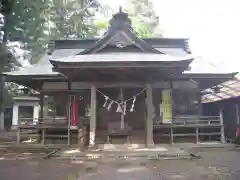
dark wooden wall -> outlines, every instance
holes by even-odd
[[[240,113],[240,97],[236,97],[238,98],[227,99],[229,100],[224,100],[212,103],[203,104],[203,115],[208,116],[218,116],[221,108],[223,111],[223,120],[225,127],[225,135],[227,139],[229,139],[234,140],[236,135],[237,121],[237,110],[236,105],[238,105],[238,109]]]

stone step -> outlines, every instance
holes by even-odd
[[[58,153],[52,156],[55,157],[53,158],[65,160],[69,159],[73,160],[93,160],[91,159],[100,160],[110,160],[125,159],[139,160],[143,159],[144,160],[151,160],[170,159],[189,159],[193,158],[187,153],[180,154],[164,153],[151,153],[153,152],[145,153],[134,153],[126,152],[123,152],[119,153],[80,153],[73,155],[61,155]]]
[[[174,147],[167,149],[162,147],[155,147],[157,148],[149,149],[140,149],[130,150],[126,149],[114,150],[98,150],[100,149],[94,150],[88,150],[84,152],[81,152],[77,149],[68,149],[64,151],[60,151],[53,155],[55,158],[60,159],[76,159],[81,160],[98,159],[102,159],[106,160],[111,159],[109,160],[120,159],[146,159],[144,160],[151,159],[189,159],[193,157],[186,151],[184,151],[178,148],[174,148]]]

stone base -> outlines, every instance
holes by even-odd
[[[155,148],[155,144],[153,143],[149,144],[146,144],[145,147],[148,148]]]
[[[141,149],[145,148],[145,144],[108,144],[104,143],[106,144],[98,144],[97,147],[98,149],[103,150],[117,150],[115,151],[128,150]]]
[[[61,151],[55,154],[54,155],[55,158],[60,159],[69,159],[74,160],[72,159],[83,160],[114,160],[118,159],[123,160],[141,160],[157,159],[155,160],[162,159],[183,159],[188,158],[186,159],[192,158],[189,154],[188,152],[184,151],[179,148],[168,146],[158,146],[158,144],[155,148],[147,149],[149,148],[123,149],[119,149],[115,147],[116,148],[108,149],[104,149],[88,150],[84,152],[80,152],[79,150],[70,149]],[[102,143],[102,147],[104,145],[105,147],[109,146],[113,146],[115,145],[103,144]],[[124,147],[124,145],[121,146]]]
[[[17,130],[17,126],[12,125],[11,128],[11,130]]]

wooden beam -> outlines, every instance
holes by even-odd
[[[149,68],[161,68],[161,69],[166,71],[166,68],[171,69],[181,69],[185,67],[186,65],[186,61],[185,63],[177,61],[165,62],[160,62],[162,63],[156,62],[148,62],[150,61],[142,62],[100,62],[88,62],[84,61],[86,62],[77,63],[79,62],[73,63],[62,64],[60,61],[58,65],[58,69],[67,69],[71,68],[88,69],[94,68],[97,69],[116,68],[140,68],[144,69]],[[61,73],[61,70],[60,71]]]
[[[93,83],[94,85],[95,83],[95,87],[98,88],[142,88],[146,87],[146,81],[139,81],[119,82],[115,82],[110,81],[106,82],[72,82],[71,92],[72,91],[76,91],[80,89],[91,89]],[[167,80],[169,81],[148,81],[148,84],[150,84],[152,88],[166,88],[166,89],[170,88],[170,81],[172,81],[173,87],[175,86],[177,90],[179,86],[179,85],[184,83],[184,88],[191,88],[195,87],[190,84],[188,80],[177,81],[171,80]],[[46,82],[44,85],[43,90],[41,90],[45,92],[64,91],[69,91],[67,87],[68,87],[67,82],[61,82],[63,83],[57,82],[51,82],[53,83]]]

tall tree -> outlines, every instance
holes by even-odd
[[[133,22],[133,25],[137,33],[140,37],[147,37],[158,36],[161,34],[158,25],[159,27],[159,18],[154,10],[153,5],[151,0],[128,0],[127,2],[128,4],[126,8],[126,10],[128,13]]]
[[[55,39],[70,39],[83,38],[92,37],[96,34],[96,30],[93,23],[93,19],[94,13],[99,4],[96,0],[53,0],[50,8],[49,9],[49,32],[51,33],[51,37]]]
[[[6,47],[7,41],[7,33],[8,29],[7,29],[9,21],[9,17],[12,11],[13,3],[13,1],[7,0],[2,0],[0,6],[0,11],[2,19],[1,20],[1,25],[3,32],[2,37],[2,41],[0,45],[0,54],[1,58],[0,67],[0,72],[6,70],[8,63],[9,58],[10,60],[10,55],[11,55],[8,51]],[[4,77],[0,75],[0,129],[1,131],[4,130],[4,104],[6,99],[6,95],[8,95],[7,90],[6,92]]]
[[[44,52],[47,44],[48,38],[45,33],[48,31],[46,24],[47,17],[46,11],[49,6],[50,0],[40,0],[36,1],[30,0],[16,0],[13,6],[11,15],[9,16],[8,33],[8,37],[9,41],[16,41],[20,42],[22,47],[25,51],[24,55],[24,59],[29,60],[34,64]]]
[[[129,17],[132,21],[133,27],[136,33],[139,37],[161,37],[161,32],[159,28],[159,19],[155,11],[154,10],[151,0],[126,0],[127,4],[127,5],[124,10],[124,11],[128,13]],[[102,37],[104,30],[105,32],[108,26],[108,19],[110,19],[114,11],[113,10],[109,5],[105,4],[101,4],[101,10],[99,13],[104,17],[100,20],[96,20],[96,26],[98,29],[98,35]]]

